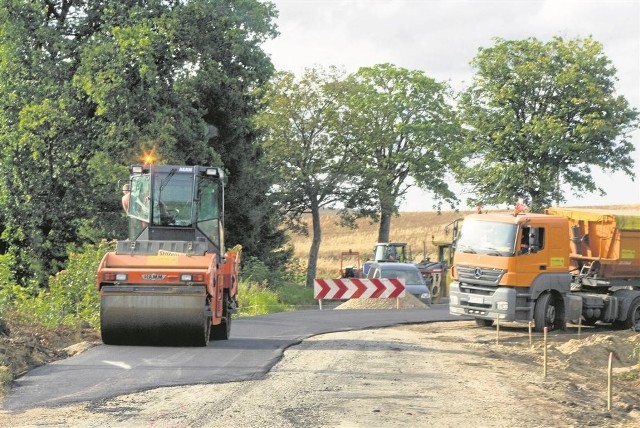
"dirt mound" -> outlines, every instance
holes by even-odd
[[[602,334],[592,335],[582,338],[572,339],[554,347],[560,354],[559,359],[565,363],[566,367],[579,368],[587,369],[597,367],[604,369],[608,366],[609,353],[613,353],[613,365],[615,369],[636,367],[640,361],[640,335],[630,330],[628,331],[621,331],[609,334]]]
[[[407,294],[404,298],[399,298],[399,306],[397,299],[375,299],[371,298],[357,299],[351,299],[339,305],[334,309],[395,309],[399,307],[401,309],[416,308],[427,308],[428,306],[411,294]]]

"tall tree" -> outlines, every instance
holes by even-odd
[[[311,214],[312,232],[312,241],[309,253],[306,284],[312,287],[316,272],[318,253],[321,241],[320,210],[340,202],[346,203],[355,192],[357,184],[351,175],[352,162],[349,142],[336,134],[338,114],[342,109],[338,102],[342,86],[342,73],[334,68],[327,69],[315,68],[306,70],[300,78],[289,72],[279,72],[265,90],[265,109],[257,118],[257,122],[264,131],[262,143],[267,164],[277,173],[277,183],[273,190],[279,202],[278,207],[285,215],[290,229],[299,233],[309,233],[301,215]]]
[[[277,35],[272,19],[277,15],[272,3],[253,0],[213,1],[193,2],[185,11],[176,25],[193,51],[193,61],[199,59],[200,72],[189,81],[187,88],[189,95],[197,94],[207,127],[215,130],[207,145],[219,154],[229,175],[225,208],[226,220],[226,236],[230,243],[240,243],[248,255],[258,258],[272,268],[281,267],[292,254],[285,231],[281,227],[280,213],[274,209],[275,202],[269,192],[273,182],[273,175],[262,161],[263,152],[257,141],[258,136],[253,119],[260,107],[256,89],[268,82],[274,70],[271,61],[260,47],[264,41]],[[216,3],[217,7],[211,7],[209,3]]]
[[[616,70],[604,53],[601,44],[589,37],[568,40],[556,37],[546,43],[534,38],[512,41],[496,39],[493,47],[481,49],[471,63],[476,70],[472,85],[462,94],[460,105],[464,124],[468,127],[464,158],[466,167],[458,173],[458,181],[470,185],[475,195],[468,203],[481,205],[511,203],[520,197],[535,211],[539,212],[554,201],[558,203],[567,200],[561,186],[567,185],[576,193],[602,191],[592,174],[592,167],[597,166],[606,171],[622,171],[633,177],[632,145],[628,134],[638,126],[638,112],[622,97],[615,94]]]
[[[65,22],[72,17],[70,1],[56,5],[49,2],[3,1],[0,8],[0,30],[2,34],[0,46],[0,170],[5,226],[2,238],[17,261],[17,276],[22,282],[32,279],[45,283],[47,275],[61,268],[66,257],[66,245],[77,240],[91,209],[80,201],[92,192],[91,186],[92,180],[87,178],[86,163],[96,149],[94,136],[96,129],[87,119],[91,110],[76,93],[70,83],[76,68],[79,39]]]
[[[452,203],[457,199],[449,189],[446,175],[451,163],[456,161],[450,155],[460,140],[460,130],[450,102],[451,93],[446,85],[426,76],[423,72],[396,67],[390,64],[382,64],[371,67],[364,67],[350,77],[344,100],[346,108],[343,124],[343,134],[357,143],[358,169],[367,184],[366,191],[369,203],[359,207],[363,213],[368,213],[380,220],[378,242],[389,242],[392,215],[398,214],[399,204],[413,185],[433,192],[437,200]]]
[[[266,257],[285,242],[285,234],[278,230],[278,218],[265,194],[270,185],[267,173],[251,166],[260,155],[251,121],[257,105],[253,89],[271,76],[273,65],[259,44],[277,34],[272,21],[276,13],[271,3],[252,0],[129,1],[71,0],[54,1],[0,0],[0,176],[0,208],[4,224],[3,241],[16,256],[18,277],[24,280],[34,276],[42,283],[65,263],[67,246],[116,236],[123,226],[115,183],[126,176],[127,165],[138,162],[142,150],[154,150],[163,162],[223,165],[229,173],[229,191],[243,194],[243,198],[231,198],[227,206],[228,244],[243,243],[253,255]],[[246,211],[249,204],[259,213],[250,217],[232,214]]]

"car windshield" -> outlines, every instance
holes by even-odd
[[[405,284],[420,284],[423,282],[420,274],[418,270],[398,269],[381,269],[381,278],[395,278],[404,279]]]
[[[486,221],[482,221],[474,219],[465,219],[459,236],[456,245],[456,251],[471,253],[486,254],[500,256],[514,255],[515,242],[517,230],[517,225],[509,223]]]

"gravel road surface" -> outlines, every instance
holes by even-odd
[[[607,348],[619,349],[619,371],[637,371],[639,365],[626,357],[639,342],[635,332],[611,332],[595,329],[584,331],[578,337],[573,330],[552,336],[547,375],[543,376],[541,344],[539,335],[530,346],[526,326],[502,326],[498,337],[494,328],[478,328],[470,320],[442,323],[428,323],[325,334],[311,337],[285,351],[284,356],[264,378],[229,383],[161,388],[104,400],[53,408],[38,408],[16,413],[0,412],[0,427],[239,427],[246,428],[269,427],[579,427],[587,426],[622,427],[640,426],[640,408],[638,404],[638,382],[615,384],[612,410],[606,410],[606,363],[600,368],[598,358],[606,360]]]

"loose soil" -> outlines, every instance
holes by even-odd
[[[583,328],[579,335],[577,326],[571,325],[566,331],[549,333],[547,340],[548,365],[544,376],[544,335],[533,334],[530,341],[528,325],[508,324],[484,329],[469,321],[455,321],[326,334],[310,338],[286,350],[282,359],[263,379],[231,383],[165,388],[116,397],[112,399],[57,408],[40,408],[18,413],[0,412],[0,426],[5,427],[244,427],[442,427],[640,427],[639,378],[640,335],[631,331],[612,331],[602,327]],[[24,343],[22,372],[29,366],[76,352],[95,343],[92,336],[82,344],[65,350],[55,348],[56,337]],[[613,389],[611,410],[607,410],[607,367],[610,353],[613,353]],[[4,359],[14,351],[4,336],[0,342],[0,350]]]

